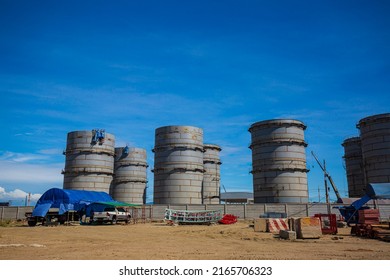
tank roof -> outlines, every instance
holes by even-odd
[[[379,114],[366,117],[360,120],[358,124],[355,126],[358,128],[367,124],[367,123],[378,122],[390,122],[390,113],[382,113],[384,114]]]
[[[220,146],[215,144],[205,143],[204,146],[204,148],[212,149],[216,149],[220,151],[222,150]]]
[[[286,125],[293,126],[297,126],[303,128],[301,129],[306,129],[306,126],[302,121],[294,119],[272,119],[268,120],[265,120],[253,123],[249,129],[249,131],[255,127],[268,127]]]
[[[350,137],[344,140],[342,144],[341,145],[343,146],[354,143],[359,142],[361,142],[361,138],[358,136],[354,136],[356,137]]]

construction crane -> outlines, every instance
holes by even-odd
[[[325,163],[324,161],[324,166],[322,165],[316,156],[313,151],[311,152],[313,156],[319,165],[320,167],[323,171],[324,172],[324,176],[327,178],[331,185],[334,191],[337,198],[337,202],[340,203],[342,203],[342,199],[339,193],[338,189],[335,184],[332,178],[328,172],[326,170]],[[326,181],[325,182],[326,184]]]

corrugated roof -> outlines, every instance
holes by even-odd
[[[226,192],[220,194],[220,199],[223,200],[240,200],[253,199],[253,193],[247,192]]]

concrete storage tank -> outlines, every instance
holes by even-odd
[[[344,155],[343,157],[345,161],[346,170],[348,186],[348,191],[349,197],[361,197],[365,195],[365,189],[364,170],[363,157],[361,147],[361,142],[360,137],[352,137],[347,139],[341,144],[344,148]]]
[[[94,130],[90,131],[79,131],[69,132],[67,135],[67,145],[64,153],[66,157],[65,168],[63,172],[64,176],[63,188],[66,189],[77,190],[100,191],[108,193],[110,192],[110,186],[113,179],[114,157],[114,151],[115,139],[114,135],[107,133],[103,130]]]
[[[201,204],[202,200],[201,191],[204,171],[203,164],[203,130],[199,128],[190,126],[164,126],[156,129],[155,133],[154,162],[154,204]]]
[[[366,183],[390,183],[390,113],[368,116],[360,120],[356,127],[360,129],[360,134],[364,165]]]
[[[253,123],[249,129],[251,134],[252,166],[254,197],[254,203],[308,203],[308,193],[306,159],[305,148],[307,145],[304,140],[304,131],[306,127],[301,121],[286,119],[275,119]]]
[[[203,176],[203,204],[220,204],[220,167],[221,163],[219,154],[221,149],[218,145],[210,144],[204,144],[204,151],[203,160],[205,172]]]
[[[147,157],[145,149],[128,147],[121,147],[115,148],[114,175],[113,186],[111,192],[114,199],[119,201],[137,204],[145,204],[146,200],[147,166]]]

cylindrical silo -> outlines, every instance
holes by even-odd
[[[202,204],[202,199],[201,193],[204,169],[203,166],[203,130],[199,128],[190,126],[164,126],[156,129],[155,133],[154,162],[154,204]]]
[[[106,133],[102,130],[93,130],[91,131],[79,131],[69,132],[67,135],[67,143],[66,150],[64,153],[66,157],[65,163],[63,188],[66,189],[77,190],[100,191],[108,193],[110,192],[110,186],[113,179],[114,157],[114,152],[115,138],[113,134]]]
[[[368,116],[360,120],[357,126],[360,130],[361,145],[364,163],[365,175],[366,183],[390,183],[390,113]]]
[[[204,144],[204,153],[203,158],[204,168],[205,172],[203,176],[203,204],[220,204],[220,167],[221,163],[219,154],[221,149],[218,145],[210,144]]]
[[[116,200],[128,203],[141,204],[146,204],[146,200],[147,166],[147,158],[145,149],[129,147],[123,147],[115,148],[114,174],[114,178],[112,190],[112,197]]]
[[[353,137],[345,139],[342,145],[344,148],[344,157],[347,177],[348,187],[348,191],[349,197],[361,197],[365,195],[364,167],[363,163],[363,159],[361,145],[361,141],[360,137]]]
[[[308,194],[306,158],[305,148],[307,145],[304,140],[304,131],[306,127],[301,121],[286,119],[275,119],[253,123],[249,129],[251,134],[252,166],[254,197],[254,203],[308,203]]]

